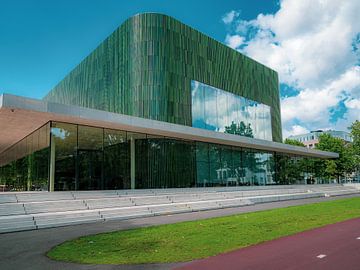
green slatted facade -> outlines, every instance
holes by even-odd
[[[117,29],[87,57],[43,99],[64,104],[83,106],[113,112],[191,126],[191,79],[213,86],[270,106],[271,110],[273,141],[282,142],[278,81],[278,74],[269,68],[249,58],[169,16],[152,13],[134,15],[126,21]]]

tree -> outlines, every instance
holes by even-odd
[[[325,169],[324,174],[328,179],[332,179],[336,178],[337,174],[337,169],[336,164],[334,160],[325,160]]]
[[[300,159],[292,156],[280,154],[281,155],[276,155],[275,159],[276,171],[277,177],[275,178],[277,183],[282,184],[293,184],[300,180],[304,178],[302,174],[304,170],[303,170],[306,160],[301,158]],[[284,142],[286,144],[303,147],[306,147],[303,143],[296,140],[286,138]]]
[[[353,168],[353,172],[358,172],[360,175],[360,122],[359,120],[355,120],[357,121],[353,122],[349,129],[350,129],[351,134],[353,141],[352,145],[353,163],[354,167]]]
[[[291,139],[287,138],[288,139],[285,139],[284,143],[290,145],[305,147],[305,145],[303,143],[296,140]]]
[[[360,156],[360,122],[359,120],[355,120],[357,121],[353,122],[349,129],[350,129],[351,134],[353,139],[353,143],[354,154],[358,156]]]
[[[339,154],[339,158],[333,160],[333,162],[329,162],[328,160],[323,160],[317,164],[322,167],[322,170],[319,170],[320,174],[319,176],[336,178],[338,182],[340,182],[340,178],[344,176],[351,171],[354,163],[352,152],[352,144],[346,144],[345,141],[339,138],[335,138],[328,134],[321,134],[319,137],[319,142],[316,147],[316,149],[326,151],[335,152]]]
[[[225,127],[225,133],[233,134],[243,136],[249,137],[253,137],[253,133],[250,122],[247,126],[242,120],[239,124],[238,124],[232,121],[232,123],[228,126]]]

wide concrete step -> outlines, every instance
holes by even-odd
[[[66,212],[52,213],[40,214],[34,215],[35,224],[36,224],[38,228],[45,228],[61,226],[79,224],[90,222],[103,221],[103,219],[98,211],[87,211],[82,211],[84,212],[78,211]]]
[[[348,195],[360,193],[360,190],[328,190],[323,192],[326,194],[324,195],[329,196],[337,196]]]
[[[202,200],[219,200],[227,198],[225,195],[226,194],[223,194],[219,192],[220,193],[210,193],[200,194],[202,193],[197,194],[197,198],[198,197]]]
[[[145,190],[137,189],[139,190],[133,189],[135,190],[119,190],[116,192],[120,195],[118,196],[148,196],[155,195],[154,191],[150,189]]]
[[[1,194],[0,192],[0,204],[5,203],[15,203],[17,202],[17,198],[15,194],[9,194],[5,193]]]
[[[353,190],[354,188],[355,187],[343,186],[337,186],[333,187],[325,186],[324,187],[320,186],[318,187],[314,186],[311,186],[310,185],[309,190],[320,191],[327,191],[327,190],[331,191],[340,190]]]
[[[132,197],[131,199],[135,205],[139,206],[141,205],[145,205],[164,204],[168,204],[172,202],[167,196],[147,196],[145,197]]]
[[[15,216],[8,216],[0,217],[0,233],[11,232],[27,230],[32,230],[36,229],[36,225],[35,224],[32,216],[26,215],[19,215]]]
[[[175,203],[179,203],[195,201],[200,201],[204,200],[196,194],[181,194],[177,195],[170,195],[168,196],[171,201]]]
[[[26,213],[31,214],[39,213],[56,212],[70,211],[79,210],[87,210],[87,208],[85,204],[82,200],[71,200],[67,201],[63,200],[65,201],[52,201],[42,202],[24,203],[24,208],[25,206]]]
[[[19,192],[12,194],[0,194],[0,232],[5,232],[62,226],[110,220],[120,220],[158,215],[167,215],[197,211],[202,211],[234,207],[239,207],[252,204],[318,197],[344,195],[358,193],[360,191],[353,187],[333,186],[314,187],[309,185],[296,188],[287,186],[277,189],[273,187],[240,187],[208,188],[152,190],[91,191],[61,192],[57,193],[39,192]]]
[[[81,224],[97,222],[103,221],[104,220],[98,217],[83,217],[83,218],[55,219],[56,220],[42,221],[36,224],[38,229],[65,226]]]
[[[89,199],[85,200],[85,202],[89,209],[93,209],[112,208],[129,207],[135,205],[131,199],[129,198],[131,197],[127,197],[123,198],[106,198],[100,199],[102,198],[94,199]]]
[[[88,199],[105,198],[115,198],[119,197],[119,194],[114,190],[110,190],[108,191],[75,191],[71,192],[74,198],[77,199]]]
[[[0,204],[0,216],[18,215],[25,214],[25,210],[22,203],[3,203],[5,204]]]
[[[211,210],[218,209],[222,208],[220,204],[215,201],[204,201],[202,202],[195,202],[187,203],[186,205],[194,211],[198,211]]]
[[[320,197],[324,197],[324,193],[318,192],[308,192],[310,193],[305,193],[282,195],[259,196],[254,197],[250,197],[248,198],[251,202],[256,203],[261,203],[272,202],[288,200],[304,199],[311,198]]]
[[[218,201],[219,205],[223,208],[240,207],[242,206],[253,205],[254,203],[247,199],[241,199],[235,198],[237,199],[234,199]]]
[[[149,210],[156,215],[168,215],[180,213],[192,212],[192,209],[190,208],[185,204],[170,204],[166,205],[150,206],[149,205]]]
[[[148,207],[131,207],[127,208],[120,208],[116,209],[100,210],[100,213],[102,217],[106,220],[117,220],[134,218],[143,217],[153,216],[154,214],[150,211]]]
[[[17,193],[16,195],[19,202],[35,202],[50,201],[69,200],[73,200],[74,198],[70,192],[61,192],[57,193],[57,192],[52,193],[46,192],[37,192],[33,193],[31,192],[29,193]]]

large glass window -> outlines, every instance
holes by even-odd
[[[77,166],[76,171],[78,172],[76,181],[77,185],[76,189],[83,190],[89,189],[90,190],[105,189],[105,185],[104,180],[103,171],[103,129],[94,127],[84,126],[78,125],[78,137],[77,160]]]
[[[11,147],[0,155],[0,187],[7,190],[48,190],[50,159],[55,162],[55,173],[54,190],[87,190],[110,189],[151,188],[166,188],[256,185],[329,183],[322,176],[322,161],[277,153],[273,153],[252,149],[201,142],[190,141],[154,135],[64,123],[55,122],[45,125]],[[264,116],[265,107],[239,98],[240,102],[234,102],[242,109],[235,110],[229,115],[233,115],[234,119],[250,119],[251,110],[256,111],[257,117]],[[262,127],[254,125],[254,130],[249,131],[247,123],[240,123],[239,128],[243,133],[260,132]],[[221,99],[228,104],[234,101],[222,97],[222,92],[216,92],[216,100]],[[222,117],[218,123],[229,121]]]
[[[49,140],[50,129],[49,124],[46,124],[3,152],[0,156],[0,190],[13,191],[35,191],[48,190],[49,158],[50,149],[49,148],[50,143]]]
[[[104,187],[107,189],[131,189],[130,176],[130,145],[127,140],[127,136],[125,131],[114,130],[108,129],[104,129]]]
[[[267,140],[272,140],[271,119],[271,111],[269,106],[228,92],[202,83],[195,81],[191,81],[192,101],[192,126],[194,127],[244,136]]]
[[[79,185],[78,177],[77,173],[80,172],[75,168],[79,165],[77,161],[77,148],[78,132],[77,125],[70,124],[64,123],[53,122],[52,124],[51,131],[52,139],[51,143],[54,144],[52,148],[55,152],[55,175],[54,190],[73,190],[78,189]]]

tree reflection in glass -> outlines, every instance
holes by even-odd
[[[271,117],[271,111],[269,106],[246,98],[196,81],[191,81],[192,97],[192,126],[209,130],[221,132],[225,132],[242,136],[254,137],[259,139],[272,140]]]

